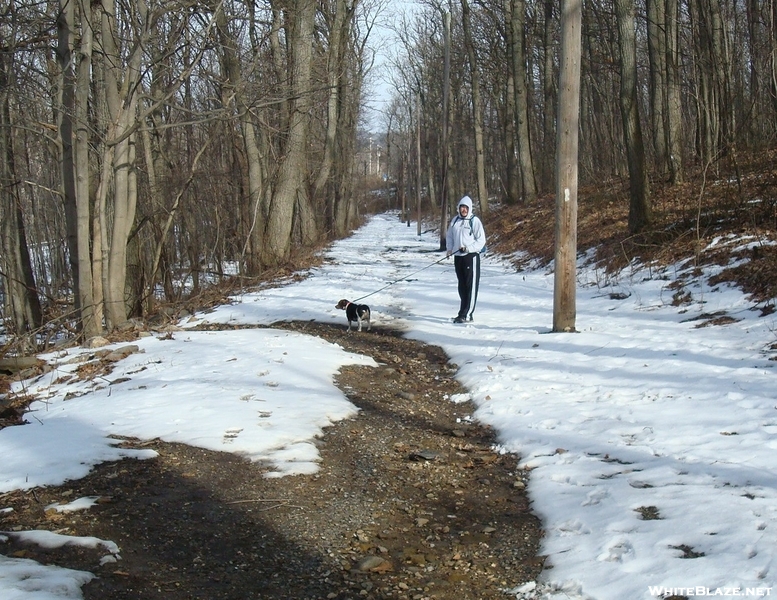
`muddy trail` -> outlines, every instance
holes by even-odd
[[[155,449],[158,458],[102,464],[87,477],[62,486],[14,492],[0,496],[3,506],[14,510],[0,515],[0,531],[43,529],[78,536],[92,536],[118,544],[117,561],[102,548],[67,547],[47,550],[0,537],[0,553],[91,572],[97,576],[81,588],[86,600],[195,599],[448,599],[453,600],[510,598],[505,592],[537,577],[544,563],[537,553],[542,533],[525,492],[527,473],[519,469],[517,456],[494,452],[495,432],[474,422],[472,402],[451,402],[450,397],[467,392],[455,381],[456,368],[440,348],[403,338],[400,332],[375,327],[369,332],[345,332],[345,327],[311,322],[293,322],[274,325],[316,336],[375,359],[380,367],[345,366],[336,378],[337,385],[360,410],[357,416],[328,427],[316,442],[321,456],[319,473],[268,479],[268,468],[233,455],[158,441],[123,440],[126,445]],[[99,503],[87,511],[64,513],[44,510],[50,503],[71,501],[82,496],[100,496]]]

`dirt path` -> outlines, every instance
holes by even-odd
[[[155,460],[103,464],[86,478],[62,487],[12,493],[0,497],[0,504],[15,509],[0,516],[0,530],[41,528],[79,536],[93,536],[119,544],[121,560],[97,566],[104,552],[80,548],[48,550],[0,540],[0,553],[93,572],[99,576],[82,589],[86,599],[344,599],[348,598],[484,600],[507,597],[503,591],[536,578],[543,564],[537,553],[541,531],[524,492],[525,474],[518,470],[515,457],[492,453],[493,432],[470,422],[471,403],[454,404],[445,398],[463,391],[453,378],[456,369],[439,348],[408,340],[389,330],[346,334],[343,327],[308,322],[280,325],[327,339],[350,351],[373,356],[380,368],[345,366],[336,383],[361,410],[357,417],[329,427],[318,441],[322,468],[316,475],[265,479],[266,468],[231,455],[156,441],[142,444],[160,453]],[[66,502],[82,496],[101,496],[104,501],[86,512],[45,514],[44,507],[52,502]]]

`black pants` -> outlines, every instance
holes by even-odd
[[[458,255],[454,256],[454,262],[455,270],[458,281],[458,292],[460,299],[460,306],[458,317],[463,319],[472,318],[475,308],[477,299],[480,276],[480,255],[477,253],[470,253],[465,255]]]

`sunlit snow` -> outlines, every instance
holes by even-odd
[[[775,318],[762,316],[742,293],[728,286],[710,287],[703,276],[691,279],[691,303],[674,307],[669,282],[692,267],[678,264],[666,269],[636,265],[614,277],[581,260],[578,275],[576,333],[552,334],[553,274],[540,266],[520,273],[499,256],[485,256],[475,323],[452,325],[458,306],[452,262],[440,259],[438,234],[431,232],[419,237],[392,213],[373,217],[364,227],[326,252],[327,261],[301,281],[235,297],[234,302],[190,319],[169,339],[150,337],[137,341],[140,351],[119,362],[106,381],[63,383],[84,348],[43,357],[57,367],[50,375],[23,384],[37,399],[26,418],[28,425],[0,430],[0,493],[78,479],[102,461],[153,457],[153,452],[122,449],[121,438],[160,439],[240,454],[269,465],[274,476],[313,473],[321,460],[312,441],[331,423],[354,416],[358,411],[333,384],[333,376],[344,363],[375,364],[371,359],[347,353],[339,347],[305,335],[270,329],[194,331],[201,324],[263,325],[286,320],[313,320],[346,326],[345,316],[333,306],[342,297],[370,304],[374,327],[401,327],[410,337],[441,346],[459,367],[458,376],[478,408],[475,417],[498,431],[499,451],[518,453],[530,476],[528,491],[546,532],[541,551],[548,566],[538,582],[517,582],[508,597],[613,600],[717,594],[739,589],[741,596],[774,595],[777,542],[777,383],[769,346],[775,342]],[[77,598],[91,574],[41,566],[0,556],[0,596],[24,599]],[[729,325],[701,327],[705,316],[720,311],[737,320]]]

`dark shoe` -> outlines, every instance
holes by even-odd
[[[453,319],[453,323],[455,323],[460,324],[465,322],[466,321],[465,318],[458,316]]]

